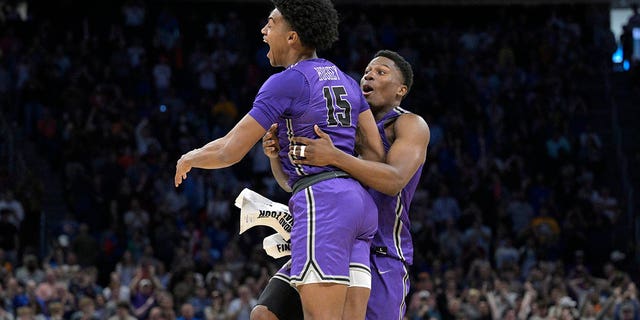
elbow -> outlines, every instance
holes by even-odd
[[[381,192],[388,196],[394,197],[395,196],[401,191],[397,190],[399,191],[395,191],[395,189],[390,189],[388,190],[382,190]]]
[[[401,187],[389,186],[388,188],[384,188],[387,190],[381,191],[385,194],[392,197],[398,195],[402,189]]]
[[[389,196],[395,196],[399,194],[405,186],[407,182],[405,182],[400,179],[391,179],[391,180],[384,183],[384,187],[383,190],[379,190],[383,193]]]

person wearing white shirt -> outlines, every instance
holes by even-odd
[[[237,288],[238,296],[232,300],[229,304],[227,311],[228,319],[233,320],[249,320],[251,311],[253,307],[257,304],[257,300],[253,297],[251,291],[249,287],[245,285],[242,285]]]

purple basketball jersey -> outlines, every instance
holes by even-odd
[[[372,289],[367,307],[366,320],[402,320],[406,311],[407,305],[405,300],[410,288],[408,267],[413,261],[413,246],[410,232],[409,211],[410,205],[421,176],[423,165],[421,165],[405,187],[395,196],[386,195],[370,188],[369,192],[372,196],[378,208],[378,229],[374,236],[372,249],[382,254],[371,254]],[[378,128],[382,138],[385,150],[389,151],[391,145],[383,129],[388,122],[395,121],[397,117],[409,112],[397,106],[378,122]]]
[[[404,261],[410,266],[413,261],[413,245],[410,231],[409,208],[413,197],[421,176],[423,165],[421,165],[405,187],[401,191],[397,196],[389,196],[370,188],[369,191],[377,205],[379,213],[378,220],[378,230],[375,235],[372,246],[386,248],[386,255]],[[393,120],[402,114],[410,112],[399,107],[396,107],[382,118],[378,123],[378,128],[382,138],[385,150],[388,152],[391,146],[385,134],[384,129],[385,124]]]
[[[337,148],[349,154],[354,154],[356,130],[359,113],[370,109],[362,94],[358,83],[332,63],[324,59],[319,58],[300,61],[281,72],[273,75],[264,83],[257,95],[249,114],[267,130],[273,123],[278,123],[278,136],[280,144],[280,158],[285,172],[290,178],[289,183],[290,187],[303,176],[335,170],[333,167],[320,167],[297,165],[291,163],[288,153],[290,143],[289,139],[294,136],[316,138],[313,126],[316,124],[329,135]]]
[[[356,131],[359,115],[370,109],[357,82],[326,59],[311,59],[301,61],[270,77],[262,86],[249,113],[266,130],[274,123],[278,123],[278,135],[280,146],[280,161],[285,172],[290,177],[288,182],[291,187],[302,177],[328,171],[336,171],[335,167],[324,167],[293,165],[288,155],[290,140],[293,136],[317,138],[313,128],[316,124],[329,135],[337,148],[349,154],[354,155]],[[349,267],[357,267],[369,271],[370,242],[377,227],[377,208],[371,196],[361,184],[351,177],[321,181],[292,195],[288,203],[295,221],[291,233],[292,260],[290,269],[283,269],[277,275],[295,284],[303,283],[326,282],[350,284]]]

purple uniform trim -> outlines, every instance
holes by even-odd
[[[375,204],[370,196],[358,181],[351,178],[336,178],[323,181],[313,185],[293,195],[289,201],[289,205],[294,215],[294,223],[291,234],[292,240],[292,261],[290,273],[290,279],[292,283],[299,283],[311,272],[315,272],[319,277],[321,282],[329,282],[349,284],[349,266],[358,266],[369,271],[370,242],[377,228],[377,210]]]
[[[423,164],[397,196],[390,196],[369,188],[370,193],[374,198],[379,210],[378,223],[378,230],[375,235],[371,248],[381,254],[372,254],[371,260],[372,278],[372,288],[366,315],[366,320],[383,319],[402,319],[406,311],[406,296],[409,291],[410,285],[407,267],[413,263],[413,245],[410,231],[409,208],[419,182],[423,167]],[[378,128],[383,140],[385,151],[389,151],[391,144],[387,138],[384,129],[385,125],[395,120],[401,115],[409,112],[397,106],[378,122]]]

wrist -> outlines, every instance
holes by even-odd
[[[197,155],[200,151],[202,149],[198,148],[196,149],[194,149],[185,154],[184,160],[185,164],[191,167],[193,166],[193,162]]]
[[[347,161],[349,156],[350,157],[347,153],[343,152],[338,149],[334,147],[333,149],[332,147],[331,154],[327,157],[328,161],[327,165],[334,166],[339,168],[343,170],[346,163],[346,159]]]

